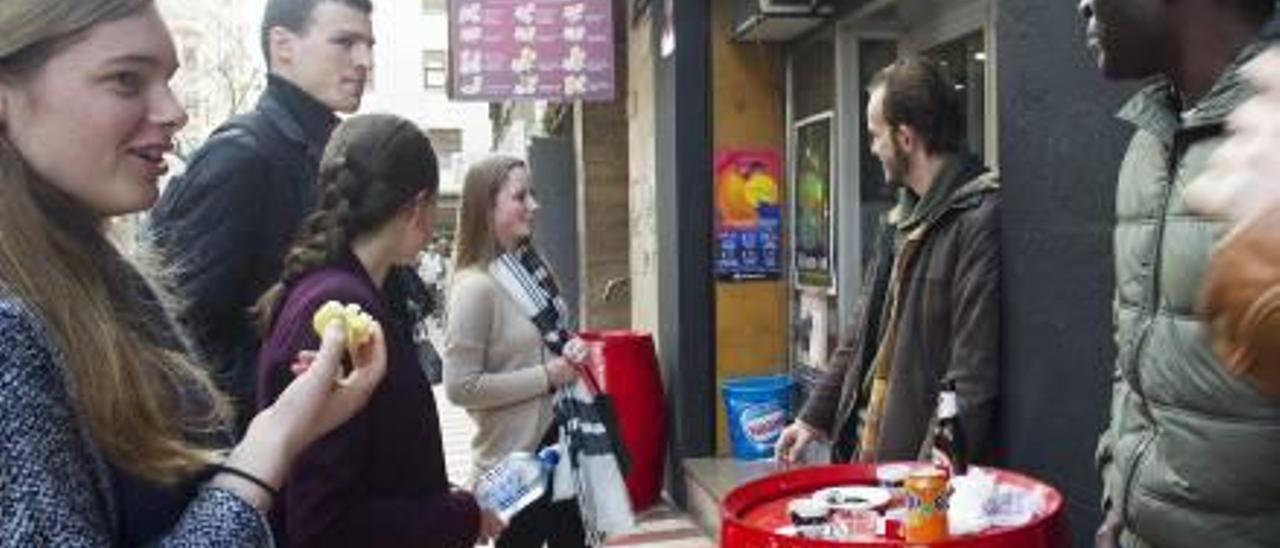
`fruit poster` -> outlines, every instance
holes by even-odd
[[[780,163],[779,154],[771,151],[721,151],[715,155],[715,219],[716,247],[715,270],[718,278],[732,280],[778,279],[781,272],[781,244]]]
[[[802,286],[828,287],[832,285],[832,200],[831,191],[832,171],[831,115],[822,115],[802,122],[796,126],[794,168],[795,172],[794,209],[795,252],[794,257],[797,283]]]

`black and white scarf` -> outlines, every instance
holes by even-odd
[[[557,355],[561,354],[565,345],[573,336],[568,330],[566,306],[550,270],[539,255],[529,246],[523,246],[513,251],[502,254],[489,265],[489,272],[515,301],[538,328],[548,349]]]

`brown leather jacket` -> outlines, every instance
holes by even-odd
[[[798,416],[801,421],[828,434],[833,441],[833,461],[849,461],[856,443],[848,426],[858,408],[862,382],[881,341],[883,309],[896,255],[903,261],[898,316],[898,331],[894,348],[886,349],[893,360],[880,430],[877,460],[915,460],[935,408],[940,381],[945,377],[956,380],[960,417],[972,461],[989,460],[999,379],[1000,293],[1000,220],[996,177],[971,170],[955,174],[968,179],[952,193],[946,206],[906,235],[887,225],[863,281],[854,323],[849,327],[828,364],[828,370]]]

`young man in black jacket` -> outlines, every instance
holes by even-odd
[[[255,109],[225,122],[193,155],[185,173],[171,181],[153,211],[148,231],[176,277],[178,294],[184,301],[179,316],[201,357],[208,362],[220,386],[232,397],[240,428],[254,412],[254,364],[259,341],[247,310],[279,276],[282,260],[294,234],[316,200],[314,182],[321,153],[337,120],[333,112],[354,112],[359,106],[372,65],[373,38],[370,0],[268,0],[261,29],[261,40],[268,67],[268,84]]]

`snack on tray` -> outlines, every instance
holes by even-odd
[[[829,526],[831,515],[831,508],[825,501],[812,498],[799,498],[791,500],[788,504],[788,513],[797,535],[803,538],[812,538],[816,539],[827,538],[830,534]]]

